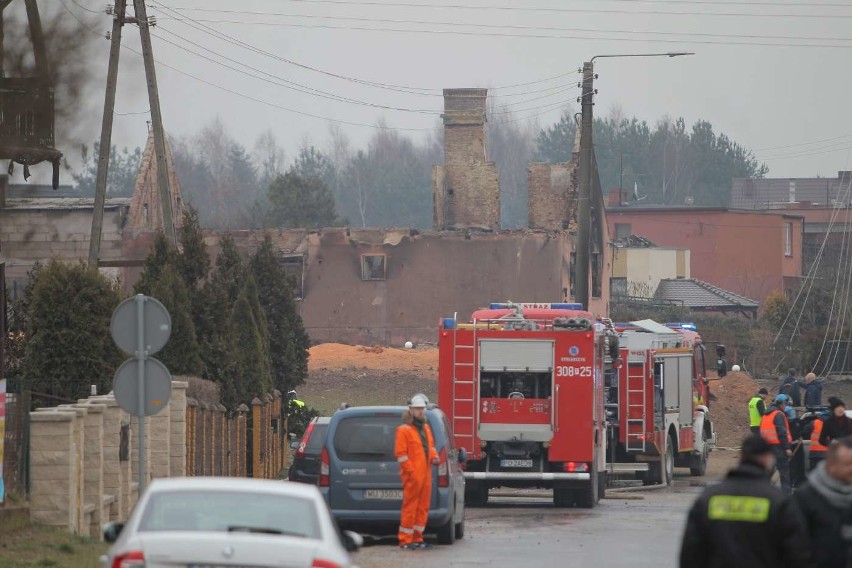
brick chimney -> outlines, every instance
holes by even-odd
[[[495,163],[487,161],[485,128],[487,89],[444,89],[444,143],[445,165],[433,167],[434,227],[439,230],[472,228],[494,230],[499,229],[500,217],[500,190]]]

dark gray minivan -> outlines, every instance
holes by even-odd
[[[331,418],[320,464],[319,486],[339,526],[370,534],[395,534],[400,523],[402,489],[399,466],[394,453],[396,429],[401,423],[401,416],[406,407],[386,406],[382,407],[355,407],[337,412]],[[465,449],[455,447],[450,423],[445,414],[434,405],[430,405],[426,413],[440,459],[440,464],[432,467],[432,497],[426,533],[436,533],[439,544],[452,544],[464,535],[464,477],[460,464],[467,458]]]

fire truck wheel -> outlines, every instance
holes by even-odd
[[[667,485],[671,485],[673,481],[674,471],[674,460],[677,450],[677,446],[674,438],[670,435],[664,458],[665,470],[665,476],[664,483]]]
[[[455,527],[455,535],[457,540],[463,539],[465,534],[465,527],[464,518],[461,522],[456,524]]]
[[[708,457],[708,446],[706,442],[703,445],[702,451],[696,455],[690,456],[690,474],[693,476],[702,476],[706,473]]]
[[[439,544],[446,545],[451,545],[455,543],[456,539],[456,527],[453,521],[454,513],[453,511],[449,517],[448,521],[437,529],[437,540]]]
[[[598,487],[598,499],[605,499],[605,494],[607,482],[607,476],[606,472],[601,472],[597,475],[599,476]]]
[[[576,490],[577,505],[581,508],[593,509],[599,500],[599,477],[596,472],[592,472],[589,483],[580,489]]]
[[[573,506],[575,498],[574,492],[572,489],[560,487],[554,487],[553,492],[553,496],[554,506],[558,508],[567,508]]]
[[[465,504],[474,507],[481,507],[486,505],[488,501],[488,486],[483,482],[467,481],[465,489]]]

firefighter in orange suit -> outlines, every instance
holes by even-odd
[[[811,423],[807,425],[804,434],[806,437],[809,433],[810,444],[809,449],[809,470],[813,470],[819,462],[825,458],[827,447],[820,443],[819,439],[823,430],[824,420],[828,417],[828,413],[824,412],[819,415]]]
[[[399,463],[403,487],[403,499],[398,537],[400,547],[404,549],[414,549],[431,547],[422,538],[427,523],[432,483],[432,465],[439,461],[432,433],[426,419],[426,408],[429,401],[424,394],[415,394],[409,402],[409,409],[403,413],[403,424],[396,429],[395,454]]]
[[[791,493],[790,459],[793,455],[792,448],[792,437],[790,431],[790,426],[785,411],[789,398],[783,394],[779,394],[775,399],[775,409],[770,408],[766,414],[762,417],[760,427],[760,436],[772,447],[776,457],[776,467],[779,473],[782,491],[787,494]]]

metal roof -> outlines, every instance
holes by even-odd
[[[686,307],[697,310],[720,311],[756,311],[760,304],[756,301],[723,289],[698,279],[662,279],[659,284],[655,293],[654,298],[676,301]]]
[[[668,327],[664,326],[653,320],[649,319],[634,321],[629,323],[645,331],[659,334],[670,335],[677,335],[677,332]]]
[[[51,198],[7,198],[5,205],[5,210],[66,210],[93,209],[94,205],[94,199],[85,197],[53,197]],[[124,206],[130,207],[131,198],[110,198],[105,200],[105,207],[110,209]]]

